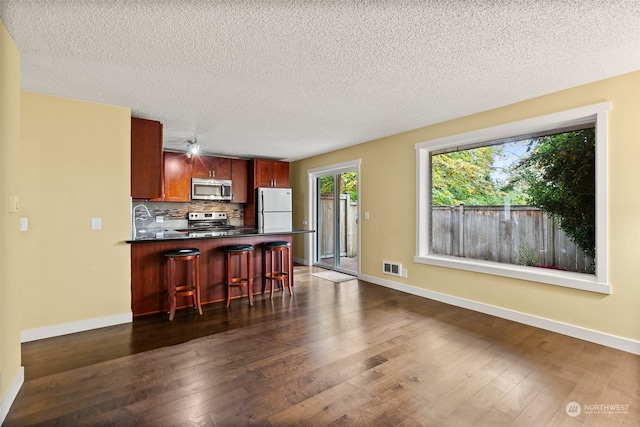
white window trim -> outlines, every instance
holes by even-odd
[[[416,230],[416,255],[413,262],[532,281],[571,288],[607,294],[611,293],[608,274],[608,235],[607,152],[607,114],[611,107],[610,101],[597,104],[483,129],[422,142],[415,144],[416,154],[416,195],[417,207]],[[485,142],[493,141],[515,136],[525,135],[541,131],[595,122],[596,154],[596,275],[568,272],[442,255],[432,254],[431,241],[431,177],[430,156],[431,152]]]

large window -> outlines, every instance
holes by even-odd
[[[604,293],[610,292],[607,276],[606,223],[606,114],[610,104],[605,103],[417,144],[418,229],[416,262],[512,277]]]

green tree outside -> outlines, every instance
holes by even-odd
[[[478,205],[504,205],[508,196],[509,204],[518,205],[525,204],[526,196],[518,185],[506,179],[501,181],[495,177],[498,168],[497,161],[503,154],[505,149],[504,145],[490,145],[477,148],[441,154],[432,156],[432,205],[437,206]]]
[[[574,243],[580,247],[588,256],[595,258],[595,205],[596,201],[595,194],[595,128],[581,130],[546,136],[531,141],[531,155],[523,159],[517,166],[518,173],[514,178],[524,182],[529,203],[539,208],[558,220],[561,228]]]
[[[357,171],[352,171],[341,174],[341,194],[349,194],[351,202],[356,202],[358,199]],[[333,194],[334,188],[334,182],[333,175],[329,176],[324,176],[320,177],[320,195],[329,195]]]

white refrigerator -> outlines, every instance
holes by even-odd
[[[288,232],[292,231],[292,190],[289,188],[257,188],[257,210],[258,228],[260,232]]]

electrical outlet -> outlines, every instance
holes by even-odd
[[[162,223],[164,221],[164,217],[162,216],[157,216],[156,215],[155,220],[158,223]]]

